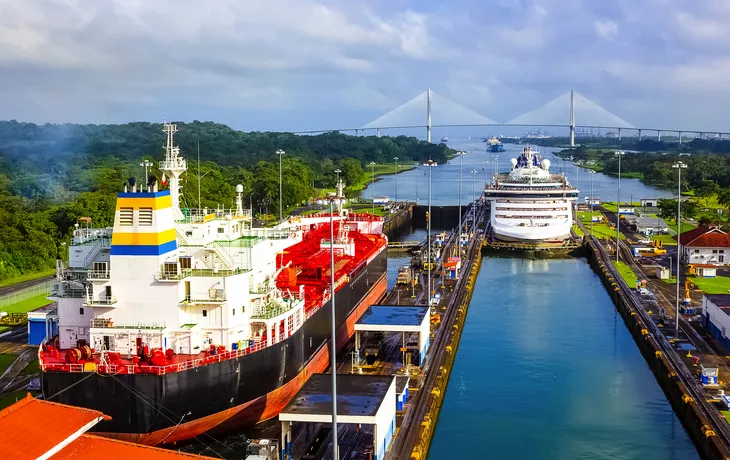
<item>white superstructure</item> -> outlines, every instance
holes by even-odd
[[[487,184],[485,188],[485,197],[491,204],[490,221],[491,229],[495,238],[503,241],[546,242],[558,242],[569,238],[573,220],[572,213],[573,203],[577,200],[578,190],[570,185],[564,175],[549,173],[550,162],[546,159],[542,160],[530,147],[526,147],[520,157],[511,160],[512,168],[509,173],[496,175],[492,184]]]
[[[272,228],[253,228],[250,210],[242,208],[242,187],[237,187],[237,198],[231,209],[181,209],[180,178],[187,166],[173,142],[176,126],[166,123],[164,129],[167,134],[164,159],[159,166],[163,174],[162,181],[170,180],[169,189],[159,191],[156,178],[152,177],[147,185],[131,183],[118,195],[113,228],[92,228],[91,223],[77,225],[69,250],[69,262],[58,265],[57,280],[50,296],[58,305],[59,348],[68,349],[87,344],[97,351],[117,352],[125,356],[138,354],[140,342],[151,348],[170,349],[179,354],[196,354],[218,343],[233,348],[249,347],[262,348],[277,343],[296,331],[306,321],[303,292],[282,291],[276,287],[277,261],[285,249],[301,241],[305,230],[328,219],[322,217],[289,219]],[[349,227],[367,231],[382,232],[381,222],[351,222]],[[337,219],[347,219],[347,213],[340,206]]]

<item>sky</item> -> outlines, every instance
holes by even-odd
[[[293,131],[361,127],[430,88],[444,98],[498,122],[505,122],[561,96],[571,88],[635,126],[650,128],[720,130],[730,131],[730,2],[723,0],[373,0],[346,1],[305,0],[0,0],[0,118],[36,122],[122,123],[131,121],[208,120],[227,124],[237,129]],[[438,110],[434,106],[434,122],[438,122]],[[547,124],[568,120],[543,120]]]

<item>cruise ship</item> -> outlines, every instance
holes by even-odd
[[[243,207],[242,186],[236,186],[237,197],[231,209],[189,209],[181,206],[181,176],[188,167],[173,140],[177,125],[165,123],[165,159],[159,163],[161,185],[153,175],[145,185],[130,179],[118,195],[113,228],[94,228],[87,219],[74,232],[67,263],[60,264],[50,298],[56,302],[56,312],[47,317],[47,338],[38,350],[42,392],[48,400],[94,409],[111,416],[102,435],[149,445],[166,444],[189,439],[206,432],[239,429],[276,417],[312,374],[324,372],[330,364],[331,306],[333,291],[336,299],[336,346],[341,348],[353,333],[355,323],[366,309],[386,293],[387,239],[383,233],[383,218],[370,214],[355,214],[343,209],[343,182],[337,184],[334,213],[287,219],[272,228],[253,228],[251,211]],[[331,282],[330,253],[334,252],[334,287]]]
[[[518,158],[511,160],[511,172],[495,175],[493,182],[485,187],[485,199],[489,201],[491,209],[490,216],[491,236],[497,240],[536,243],[554,243],[561,242],[569,238],[573,220],[572,213],[573,203],[578,199],[578,190],[570,185],[564,175],[549,173],[550,160],[541,159],[531,147],[526,147]]]

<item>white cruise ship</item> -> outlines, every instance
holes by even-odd
[[[510,172],[496,175],[492,184],[487,184],[485,188],[485,199],[491,202],[490,227],[494,238],[504,241],[517,241],[534,243],[551,242],[561,242],[569,238],[572,224],[572,203],[577,200],[578,190],[570,185],[564,175],[549,173],[550,161],[546,159],[542,160],[530,147],[525,147],[519,158],[511,160],[512,168]]]

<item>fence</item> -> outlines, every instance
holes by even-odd
[[[0,310],[32,298],[49,295],[54,280],[50,280],[1,296],[0,297]]]

